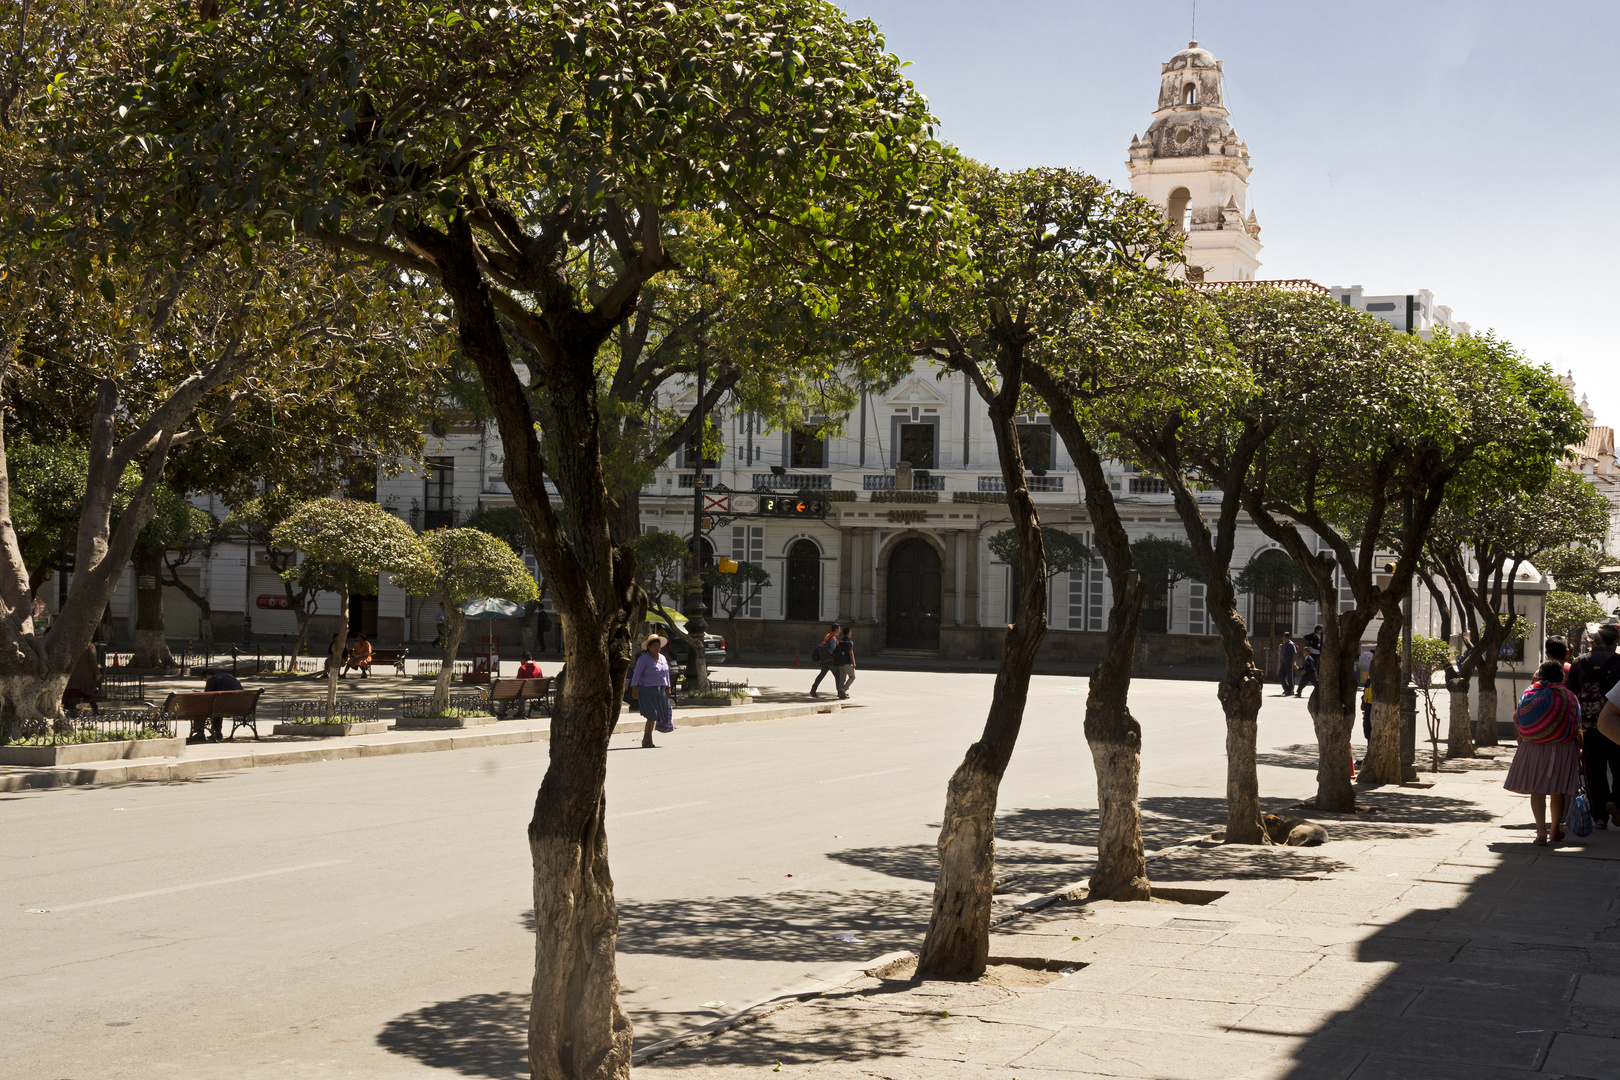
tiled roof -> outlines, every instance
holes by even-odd
[[[1593,425],[1589,429],[1586,441],[1573,449],[1577,457],[1584,458],[1615,457],[1614,429],[1610,427]]]

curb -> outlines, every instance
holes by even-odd
[[[438,737],[397,739],[393,741],[319,745],[271,749],[248,748],[243,753],[217,757],[158,759],[146,763],[124,762],[89,763],[79,767],[47,767],[0,773],[0,792],[121,784],[142,781],[173,782],[193,779],[200,776],[265,767],[489,747],[549,741],[549,726],[500,731],[480,729],[448,729]],[[839,713],[843,706],[836,701],[779,706],[747,712],[729,711],[675,717],[678,726],[701,727]],[[629,734],[642,730],[642,719],[620,720],[612,734]]]

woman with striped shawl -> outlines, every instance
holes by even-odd
[[[1580,785],[1580,762],[1578,736],[1581,709],[1578,699],[1564,684],[1563,664],[1549,661],[1538,668],[1535,679],[1523,694],[1514,713],[1519,745],[1504,784],[1506,790],[1529,795],[1537,832],[1534,844],[1546,846],[1549,842],[1546,798],[1551,795],[1552,803],[1550,842],[1556,844],[1564,838],[1563,823],[1568,796],[1576,795]]]

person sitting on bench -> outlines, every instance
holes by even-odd
[[[222,718],[215,716],[211,720],[199,719],[193,720],[189,742],[202,742],[210,739],[214,742],[222,742]],[[240,691],[244,689],[241,683],[234,675],[224,671],[214,671],[209,674],[204,687],[203,692]],[[211,726],[211,737],[206,729]]]
[[[346,661],[341,677],[346,675],[348,670],[352,668],[360,671],[363,677],[369,677],[372,662],[373,648],[365,633],[361,632]]]
[[[520,665],[516,675],[517,679],[531,679],[542,678],[543,674],[539,664],[533,660],[532,652],[522,652],[520,658]]]

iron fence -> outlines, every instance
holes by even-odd
[[[12,745],[57,746],[112,741],[169,738],[174,736],[173,721],[166,719],[156,710],[133,709],[129,710],[105,710],[95,714],[80,712],[51,721],[39,720],[23,724],[19,740]],[[0,726],[0,742],[7,742],[5,729]]]
[[[436,676],[441,672],[443,664],[442,659],[424,659],[416,662],[417,666],[415,674],[419,676]],[[452,675],[458,675],[471,673],[473,669],[472,660],[462,661],[458,660],[452,662]]]
[[[280,705],[282,721],[286,723],[356,723],[375,722],[379,719],[380,699],[340,699],[336,704],[332,715],[329,719],[326,714],[327,703],[325,698],[286,701]]]
[[[488,699],[481,693],[451,693],[448,699],[448,710],[470,713],[485,712],[490,707]],[[404,695],[402,715],[406,717],[425,717],[434,715],[432,695]]]

